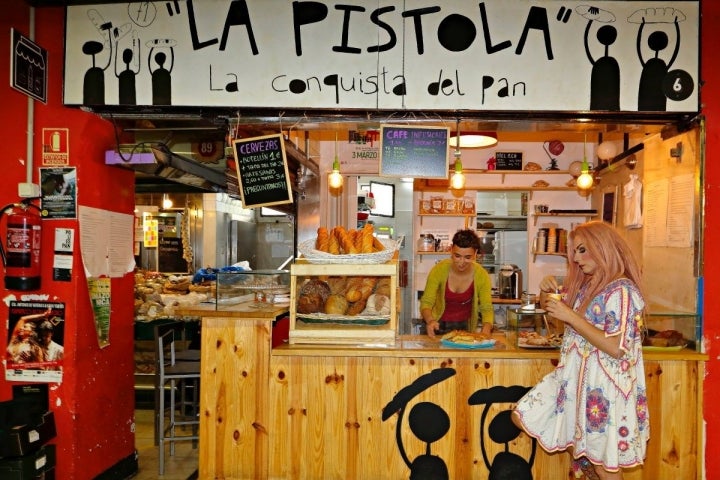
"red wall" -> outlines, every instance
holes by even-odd
[[[133,375],[133,274],[112,281],[110,345],[102,349],[98,345],[85,277],[80,256],[79,223],[73,220],[43,220],[42,287],[37,293],[48,294],[51,301],[64,302],[66,306],[64,371],[62,384],[51,384],[50,402],[56,418],[58,455],[56,479],[91,479],[134,453],[134,435],[132,429],[134,410]],[[112,124],[92,114],[62,107],[62,84],[64,8],[40,8],[35,10],[35,42],[48,50],[48,103],[35,102],[33,183],[39,183],[38,169],[41,165],[41,137],[43,128],[69,128],[70,166],[76,167],[78,204],[132,215],[134,207],[134,177],[131,171],[104,166],[104,151],[113,148],[114,138]],[[0,205],[18,201],[18,183],[26,181],[27,97],[8,86],[9,73],[10,27],[29,35],[29,9],[22,0],[10,0],[3,3],[3,13],[0,17],[0,44],[7,46],[0,49],[0,78],[7,79],[0,85],[0,94],[3,116],[3,167],[0,176]],[[56,227],[75,228],[73,278],[71,282],[52,281],[53,234]],[[3,372],[0,382],[0,401],[11,397],[10,383],[5,381]],[[7,338],[6,321],[0,321],[0,336]],[[7,307],[4,303],[0,305],[0,319],[8,317]],[[4,299],[11,293],[20,294],[6,290],[0,293]]]
[[[701,78],[704,84],[700,93],[707,124],[706,153],[705,204],[705,228],[704,267],[705,283],[704,308],[704,336],[709,359],[704,385],[704,413],[707,441],[705,453],[706,472],[716,475],[720,470],[720,412],[717,407],[717,400],[720,396],[720,320],[717,313],[720,309],[720,297],[717,293],[720,285],[720,248],[720,174],[720,165],[718,157],[720,152],[720,63],[717,59],[717,53],[720,49],[720,36],[718,32],[720,25],[720,2],[708,0],[702,2]]]
[[[43,222],[43,245],[51,245],[53,227],[71,227],[76,229],[74,280],[68,283],[51,281],[52,252],[46,247],[43,256],[43,290],[54,300],[65,302],[67,314],[65,343],[66,355],[63,383],[52,388],[51,400],[58,424],[57,444],[59,449],[57,478],[92,478],[134,452],[134,438],[131,429],[133,419],[132,352],[132,279],[129,275],[112,282],[113,295],[110,346],[100,350],[97,344],[82,266],[79,256],[78,222],[73,220]],[[704,386],[704,418],[707,423],[705,455],[706,472],[720,472],[720,411],[715,406],[715,399],[720,398],[720,323],[714,312],[720,311],[720,295],[714,294],[720,284],[720,268],[710,267],[720,264],[720,221],[720,159],[720,80],[720,63],[713,57],[720,49],[720,2],[707,0],[702,3],[702,110],[707,120],[705,199],[705,270],[704,335],[709,358]],[[40,147],[39,137],[42,127],[70,128],[70,165],[77,167],[79,204],[131,214],[134,202],[132,173],[103,165],[103,151],[113,146],[112,126],[93,115],[61,107],[62,71],[63,8],[42,8],[36,10],[36,41],[48,50],[49,89],[47,105],[35,103],[35,165],[39,167]],[[5,81],[0,87],[3,117],[3,167],[0,179],[0,205],[16,201],[17,183],[25,181],[27,101],[24,95],[8,87]],[[28,35],[28,9],[22,0],[10,0],[3,3],[3,13],[0,17],[0,45],[9,45],[9,29],[13,27]],[[8,48],[0,48],[0,78],[9,78]],[[0,401],[9,398],[10,385],[0,378]],[[0,318],[7,318],[7,307],[0,303]],[[0,335],[7,335],[5,322],[1,322]],[[36,167],[33,173],[33,181],[38,182]]]

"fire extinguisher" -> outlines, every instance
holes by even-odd
[[[18,203],[10,204],[3,207],[0,213],[0,225],[3,217],[7,216],[5,241],[0,241],[0,252],[5,270],[5,288],[11,290],[21,290],[26,291],[39,289],[41,282],[40,260],[41,236],[41,213],[40,208],[33,204],[28,199]]]

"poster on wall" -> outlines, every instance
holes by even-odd
[[[8,332],[8,339],[6,349],[6,381],[58,382],[62,380],[64,349],[65,303],[11,301],[9,305]]]
[[[77,218],[77,202],[76,171],[76,167],[63,167],[61,168],[40,168],[41,196],[41,213],[44,218],[49,219],[72,219]]]
[[[111,315],[110,307],[111,303],[111,279],[107,277],[100,278],[87,278],[88,288],[93,313],[99,348],[103,348],[109,346],[109,335]]]

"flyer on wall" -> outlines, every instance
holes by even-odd
[[[72,219],[77,218],[77,212],[76,171],[75,167],[62,167],[60,168],[40,168],[41,194],[41,213],[44,218],[53,219]]]
[[[27,302],[11,301],[9,307],[8,340],[6,350],[6,381],[60,382],[62,379],[64,348],[65,304],[61,303],[31,301]]]
[[[103,348],[109,346],[109,339],[110,319],[111,313],[110,309],[111,291],[111,280],[107,277],[102,277],[98,278],[88,278],[88,288],[93,311],[99,348]]]

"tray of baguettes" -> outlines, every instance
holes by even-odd
[[[377,238],[372,224],[366,224],[360,229],[346,229],[340,225],[330,229],[323,227],[318,228],[316,238],[302,242],[298,245],[298,250],[309,263],[318,264],[376,264],[385,263],[392,259],[397,249],[397,242],[391,239]]]

